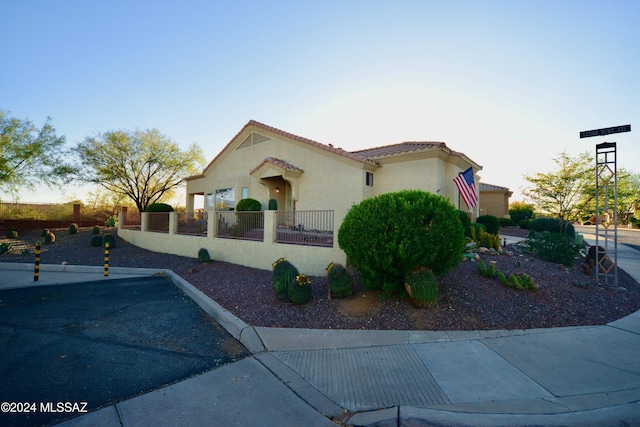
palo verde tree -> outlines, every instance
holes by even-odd
[[[524,189],[523,193],[530,199],[538,212],[563,220],[578,221],[587,209],[589,204],[595,196],[594,159],[588,152],[584,152],[573,158],[563,151],[557,158],[553,159],[557,166],[556,170],[546,173],[536,172],[538,173],[523,175],[524,179],[532,185]]]
[[[202,150],[195,144],[191,144],[187,150],[181,151],[180,146],[154,128],[143,131],[137,130],[133,132],[120,130],[106,132],[93,137],[88,137],[77,145],[77,153],[81,161],[80,178],[84,181],[97,184],[112,192],[125,195],[133,201],[140,212],[144,212],[147,206],[160,200],[179,186],[185,177],[196,174],[204,162]]]
[[[12,193],[17,193],[20,188],[32,189],[43,183],[50,186],[61,183],[68,179],[73,171],[72,167],[66,162],[67,155],[64,136],[57,136],[55,129],[51,124],[51,119],[48,117],[40,129],[27,119],[22,120],[11,116],[9,111],[0,110],[0,189]]]

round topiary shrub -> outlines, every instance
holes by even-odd
[[[100,227],[98,226],[94,226],[92,230],[92,234],[95,235],[97,235],[101,233]]]
[[[115,237],[112,233],[105,233],[104,235],[103,242],[103,246],[106,247],[107,242],[109,245],[109,249],[111,249],[115,248],[116,244]]]
[[[456,209],[448,200],[441,196],[418,190],[407,190],[393,193],[388,193],[364,200],[350,209],[342,223],[338,232],[339,247],[347,254],[350,263],[358,270],[361,282],[367,289],[380,289],[388,293],[402,290],[405,276],[414,268],[423,265],[428,268],[436,275],[441,275],[458,266],[465,244],[464,231]]]
[[[77,234],[78,230],[78,225],[74,223],[71,223],[69,227],[69,233],[70,235]]]
[[[18,229],[15,227],[9,227],[7,233],[7,238],[11,239],[15,239],[19,237],[20,233],[19,229]]]
[[[172,212],[174,211],[173,207],[167,204],[163,203],[152,203],[146,207],[145,212]]]
[[[101,247],[103,243],[103,239],[102,235],[96,234],[98,235],[93,235],[91,240],[90,245],[93,247]]]
[[[498,218],[492,215],[481,215],[476,220],[477,223],[485,225],[487,233],[494,234],[498,234],[500,229],[500,222]]]
[[[254,199],[250,198],[246,198],[239,201],[236,206],[236,211],[260,211],[262,210],[262,206],[260,202]]]

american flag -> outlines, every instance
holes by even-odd
[[[454,180],[459,192],[463,199],[469,210],[477,205],[478,199],[476,193],[473,171],[471,167],[466,170],[458,175]]]

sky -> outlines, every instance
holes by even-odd
[[[307,138],[351,151],[407,141],[441,141],[481,165],[480,182],[507,187],[514,193],[510,201],[523,200],[522,189],[528,185],[522,175],[555,170],[554,158],[564,151],[574,157],[585,150],[593,154],[597,143],[617,141],[618,166],[640,173],[640,59],[640,2],[611,0],[397,1],[358,0],[278,1],[113,0],[106,2],[79,0],[7,0],[0,2],[0,108],[41,127],[47,116],[71,148],[86,137],[107,131],[157,128],[185,149],[192,143],[200,145],[208,163],[250,119]],[[73,186],[22,192],[20,201],[58,202],[84,196],[87,187]],[[580,139],[580,131],[630,124],[632,132]],[[1,192],[0,199],[12,199]]]

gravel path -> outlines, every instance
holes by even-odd
[[[496,279],[488,279],[478,275],[476,261],[462,261],[458,268],[440,279],[440,295],[437,307],[429,309],[416,309],[405,297],[399,296],[383,299],[375,292],[366,292],[357,283],[357,273],[353,272],[356,283],[356,294],[350,299],[328,299],[326,277],[312,277],[313,299],[308,305],[298,306],[278,301],[271,283],[271,272],[222,262],[199,264],[196,259],[157,253],[138,248],[117,237],[116,246],[110,253],[110,266],[164,268],[171,269],[237,316],[253,326],[334,329],[450,330],[522,329],[605,324],[630,314],[640,308],[640,285],[631,277],[619,269],[619,283],[627,291],[615,291],[598,286],[593,277],[585,275],[579,261],[571,269],[540,260],[530,255],[501,256],[481,255],[484,262],[495,261],[497,268],[506,274],[523,272],[529,274],[540,287],[539,292],[521,291],[505,287]],[[90,246],[91,228],[83,229],[71,236],[67,229],[53,230],[57,238],[55,244],[43,246],[41,264],[103,265],[103,249]],[[15,253],[0,255],[0,262],[20,262],[33,263],[33,255],[22,255],[23,249],[30,250],[37,240],[42,240],[39,230],[25,233],[13,241]],[[511,230],[519,234],[523,230]]]

